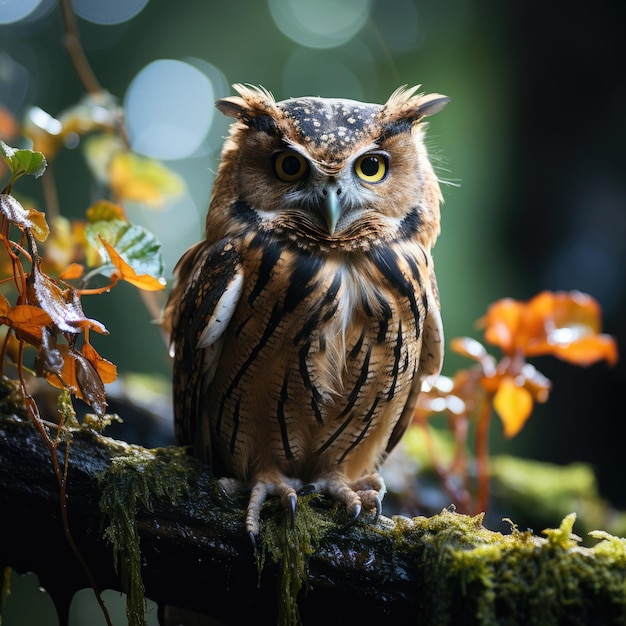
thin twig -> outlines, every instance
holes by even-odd
[[[492,409],[491,397],[487,394],[482,401],[478,418],[476,434],[476,466],[478,486],[477,492],[476,513],[486,511],[489,505],[490,496],[489,453],[489,431]]]
[[[49,217],[54,218],[60,215],[58,195],[56,184],[56,180],[53,171],[53,163],[49,161],[48,164],[48,168],[42,178],[42,186],[44,197],[44,203],[46,208],[46,212]]]
[[[80,40],[77,20],[71,4],[71,0],[60,0],[60,6],[64,27],[64,44],[73,65],[78,76],[89,94],[94,95],[102,92],[102,88],[93,71],[86,56]]]

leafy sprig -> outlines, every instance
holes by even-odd
[[[547,402],[552,383],[526,359],[531,357],[551,355],[575,365],[587,366],[602,360],[613,366],[619,360],[615,338],[601,332],[601,311],[596,299],[577,291],[557,292],[544,291],[527,302],[505,298],[491,305],[486,314],[478,323],[483,329],[486,342],[498,347],[502,354],[499,360],[480,342],[470,337],[456,338],[451,343],[452,350],[474,361],[475,366],[457,371],[453,377],[439,376],[420,396],[414,422],[422,428],[430,442],[429,418],[436,414],[444,414],[455,441],[455,453],[452,462],[446,468],[433,453],[433,463],[444,487],[462,512],[485,512],[489,503],[489,451],[488,438],[491,416],[494,411],[502,422],[505,436],[509,438],[518,434],[532,413],[535,402]],[[477,488],[474,504],[469,483],[470,467],[468,446],[469,424],[475,424],[475,443],[474,447]]]
[[[53,278],[45,272],[37,242],[45,242],[50,232],[44,213],[26,208],[10,192],[14,183],[23,175],[42,176],[47,161],[41,153],[27,149],[15,149],[0,142],[1,154],[11,174],[9,183],[0,196],[1,240],[10,259],[15,289],[15,303],[12,307],[6,297],[0,298],[0,320],[8,329],[4,339],[3,356],[10,337],[14,336],[18,342],[18,354],[23,356],[25,344],[36,349],[35,372],[56,386],[65,388],[73,395],[87,402],[99,417],[103,418],[106,411],[105,384],[116,379],[116,367],[100,356],[89,342],[89,331],[108,334],[104,324],[84,316],[80,298],[87,293],[101,293],[110,289],[120,280],[125,280],[142,289],[159,290],[165,287],[160,245],[154,236],[143,228],[126,221],[121,207],[107,202],[98,203],[87,211],[89,222],[85,229],[85,242],[96,251],[89,256],[85,248],[81,251],[85,259],[90,256],[92,268],[84,277],[84,268],[76,261],[64,278]],[[105,286],[89,290],[87,282],[96,275],[105,275],[109,281]],[[67,277],[82,278],[80,287],[70,284]],[[24,381],[22,360],[17,363],[20,379]]]

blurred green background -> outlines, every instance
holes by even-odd
[[[621,355],[626,352],[626,89],[622,19],[617,2],[575,3],[480,0],[245,0],[225,2],[182,0],[74,0],[83,45],[100,83],[124,103],[133,148],[163,160],[186,180],[187,194],[157,211],[127,205],[129,217],[154,232],[162,242],[168,279],[179,255],[199,238],[227,121],[213,110],[213,100],[232,93],[232,82],[262,84],[279,99],[304,95],[338,96],[382,103],[398,85],[421,83],[425,92],[437,91],[452,97],[447,109],[430,120],[428,143],[445,195],[441,237],[434,251],[447,339],[467,335],[482,338],[474,324],[492,301],[507,296],[526,300],[542,289],[579,289],[597,298],[603,309],[605,331],[618,337]],[[537,408],[519,436],[504,442],[499,424],[494,425],[491,448],[558,463],[591,462],[598,475],[601,492],[617,506],[626,507],[622,462],[626,428],[626,371],[623,360],[612,370],[602,363],[586,370],[547,358],[532,361],[555,385],[548,404]],[[0,102],[20,119],[32,105],[55,115],[80,99],[84,92],[63,48],[62,20],[55,0],[9,0],[0,4]],[[115,362],[121,372],[144,372],[170,377],[166,347],[134,288],[120,284],[107,296],[83,300],[86,314],[102,321],[112,334],[94,341],[102,355]],[[63,151],[54,164],[63,215],[80,216],[101,193],[88,175],[79,149]],[[443,372],[450,375],[469,363],[450,353]],[[35,198],[42,194],[37,182],[23,189]]]

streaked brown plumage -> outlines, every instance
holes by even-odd
[[[423,144],[423,118],[440,110],[449,99],[440,95],[413,95],[417,88],[396,90],[384,106],[337,99],[302,98],[276,102],[266,90],[236,85],[237,96],[219,100],[216,105],[223,114],[237,118],[225,143],[206,222],[206,239],[187,251],[176,268],[177,280],[166,309],[165,324],[171,331],[176,432],[181,444],[190,445],[210,463],[225,490],[251,489],[245,527],[253,535],[258,533],[260,508],[268,496],[279,496],[285,506],[295,508],[298,490],[306,484],[341,501],[355,518],[363,508],[378,507],[385,488],[376,470],[402,436],[411,419],[423,379],[440,371],[443,339],[431,250],[439,231],[440,189]]]

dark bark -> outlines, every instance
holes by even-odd
[[[296,531],[290,530],[288,516],[276,503],[264,508],[259,549],[266,557],[260,568],[253,547],[244,531],[242,502],[235,503],[221,495],[206,468],[173,448],[157,452],[111,440],[83,428],[73,431],[67,489],[67,501],[72,534],[99,588],[124,589],[114,563],[112,547],[102,534],[109,521],[99,508],[111,470],[120,459],[140,460],[131,469],[139,483],[158,465],[160,479],[178,473],[188,482],[189,491],[174,498],[156,494],[137,507],[136,521],[141,551],[141,575],[147,596],[161,606],[171,605],[209,615],[226,624],[277,624],[279,611],[291,598],[282,565],[296,566],[298,550],[307,544],[295,536],[301,527],[314,534],[318,523],[325,528],[306,562],[307,585],[297,596],[302,624],[402,623],[430,624],[626,624],[626,542],[606,535],[593,548],[580,548],[572,532],[573,515],[544,538],[516,530],[507,536],[484,529],[481,516],[470,517],[447,511],[429,518],[374,518],[369,514],[347,529],[339,508],[324,508],[311,499],[298,505]],[[74,592],[89,585],[64,536],[60,512],[59,489],[46,447],[28,418],[0,417],[0,566],[7,565],[20,572],[34,571],[63,614]],[[293,547],[287,558],[273,560],[288,543]],[[123,550],[120,565],[129,559]],[[272,540],[271,529],[280,529]]]
[[[153,512],[138,510],[137,519],[143,565],[142,574],[147,596],[161,605],[174,605],[214,616],[227,623],[275,624],[280,593],[278,567],[268,557],[260,577],[253,547],[243,528],[243,512],[223,502],[207,470],[198,466],[198,502],[161,503],[155,500]],[[34,571],[57,605],[64,606],[76,591],[89,585],[64,536],[60,512],[59,489],[47,450],[38,433],[27,420],[4,417],[0,423],[0,563],[9,565],[18,573]],[[391,553],[391,538],[374,532],[390,522],[384,518],[371,531],[372,546],[364,547],[358,525],[354,530],[330,533],[320,550],[309,560],[308,591],[303,593],[298,606],[306,622],[329,621],[328,607],[333,605],[332,623],[377,619],[402,619],[414,614],[418,600],[414,589],[419,576],[414,564],[399,558],[393,576],[377,554]],[[121,453],[119,443],[86,431],[75,431],[70,449],[67,496],[71,532],[100,588],[123,590],[119,574],[114,570],[111,546],[102,538],[103,518],[99,508],[100,490],[98,475],[108,470],[112,458]],[[62,446],[58,457],[63,458]]]

